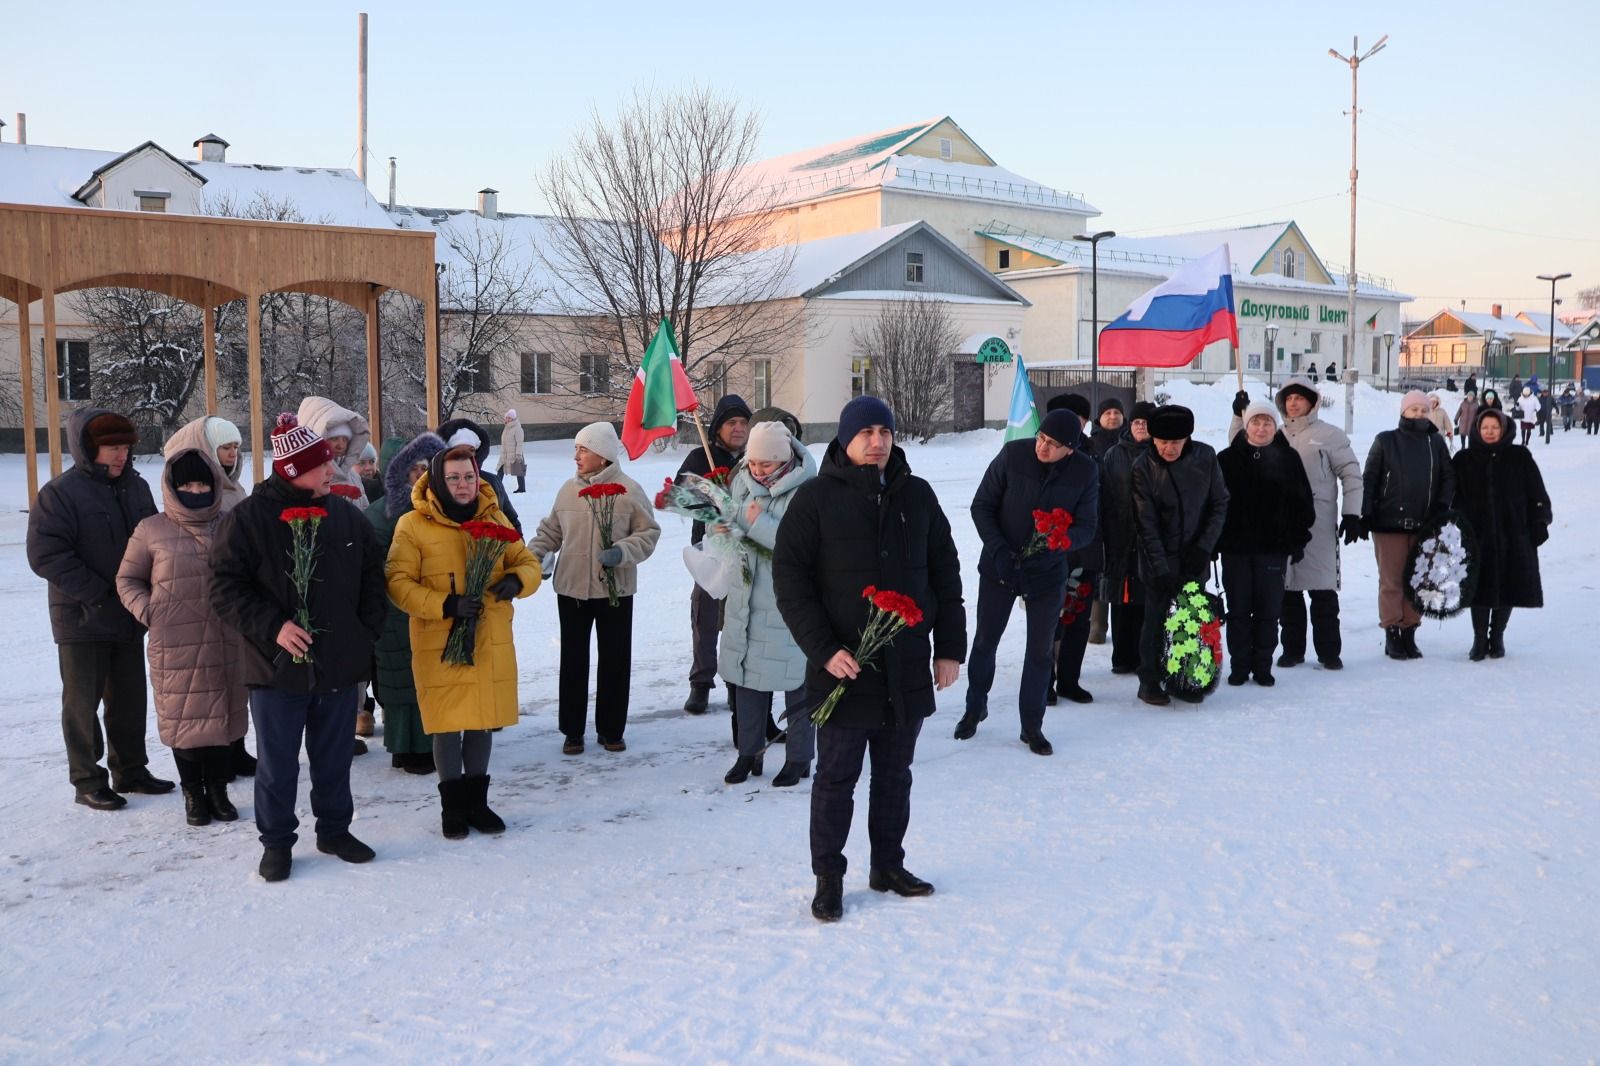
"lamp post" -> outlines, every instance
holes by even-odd
[[[1271,396],[1273,383],[1273,374],[1275,359],[1275,340],[1279,327],[1274,324],[1268,323],[1264,328],[1267,349],[1266,354],[1269,392]]]
[[[1357,191],[1358,169],[1357,165],[1358,89],[1358,73],[1360,65],[1385,47],[1388,35],[1384,34],[1366,53],[1357,55],[1359,48],[1358,39],[1352,38],[1352,52],[1349,58],[1330,48],[1327,54],[1349,66],[1352,79],[1351,130],[1351,163],[1349,172],[1350,188],[1350,249],[1347,270],[1347,344],[1346,359],[1354,359],[1356,347],[1356,305],[1357,283],[1356,267],[1357,231]]]
[[[1554,367],[1555,361],[1554,329],[1557,302],[1556,295],[1556,283],[1571,277],[1570,272],[1553,275],[1537,275],[1539,280],[1549,281],[1551,285],[1551,295],[1549,333],[1549,347],[1547,365],[1547,375],[1546,390],[1553,390],[1555,379]],[[1550,431],[1551,425],[1547,421],[1545,441],[1548,446],[1551,439]],[[1551,420],[1553,423],[1553,414],[1554,392],[1551,396],[1552,405]]]
[[[1496,331],[1492,329],[1483,331],[1484,377],[1484,386],[1487,386],[1491,376],[1492,364],[1494,358]]]
[[[1090,234],[1075,235],[1073,240],[1089,243],[1091,247],[1091,284],[1092,352],[1091,407],[1098,411],[1098,336],[1099,332],[1098,315],[1098,244],[1101,240],[1117,236],[1115,231],[1106,230]]]
[[[1385,346],[1385,392],[1392,391],[1391,384],[1392,362],[1392,353],[1395,336],[1394,331],[1385,331],[1383,335]]]

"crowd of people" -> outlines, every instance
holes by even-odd
[[[725,396],[680,473],[726,486],[728,510],[691,539],[739,546],[740,578],[716,594],[697,585],[690,599],[687,714],[706,714],[719,678],[726,686],[735,758],[726,783],[763,776],[767,751],[785,745],[777,788],[811,778],[810,836],[817,919],[839,919],[855,790],[869,755],[869,887],[910,897],[934,891],[904,865],[914,750],[938,692],[969,672],[956,739],[971,739],[988,716],[999,642],[1020,599],[1026,636],[1016,701],[1020,742],[1047,757],[1046,707],[1094,701],[1080,674],[1087,643],[1110,643],[1112,674],[1137,674],[1139,701],[1200,703],[1210,686],[1178,683],[1172,664],[1185,634],[1220,645],[1219,621],[1179,629],[1218,570],[1225,609],[1228,685],[1269,685],[1312,653],[1324,670],[1341,670],[1341,550],[1371,538],[1379,572],[1379,619],[1390,659],[1418,659],[1419,610],[1406,576],[1419,539],[1448,513],[1475,531],[1471,661],[1502,658],[1511,610],[1542,605],[1537,551],[1548,537],[1552,510],[1536,463],[1493,390],[1471,394],[1452,420],[1423,392],[1406,393],[1398,425],[1377,435],[1363,465],[1344,432],[1319,418],[1320,394],[1310,377],[1294,377],[1266,401],[1238,393],[1227,445],[1219,451],[1194,438],[1195,416],[1183,406],[1090,401],[1073,393],[1052,398],[1033,438],[1005,443],[986,469],[969,509],[981,546],[971,649],[956,540],[933,486],[913,474],[888,403],[869,395],[850,400],[819,460],[792,415]],[[238,819],[228,782],[252,775],[262,878],[280,882],[292,872],[300,750],[307,752],[316,848],[351,863],[371,861],[374,851],[352,834],[351,763],[378,707],[393,767],[438,778],[440,833],[451,840],[507,828],[489,803],[494,733],[519,721],[514,605],[552,583],[560,626],[557,721],[564,756],[583,756],[589,733],[606,753],[626,751],[636,591],[660,538],[656,500],[623,472],[617,431],[606,421],[585,426],[573,439],[573,473],[527,538],[504,481],[526,492],[523,432],[514,410],[505,413],[497,473],[488,471],[489,433],[465,418],[374,450],[361,415],[314,395],[271,427],[272,474],[247,494],[240,484],[240,431],[222,417],[197,418],[165,444],[160,508],[130,458],[136,427],[113,410],[80,409],[66,427],[75,465],[43,487],[28,522],[29,565],[46,581],[63,685],[62,726],[76,802],[101,811],[175,787],[150,773],[146,748],[146,659],[160,740],[172,749],[190,825]],[[879,610],[899,610],[902,629],[870,656],[858,644]],[[256,755],[243,742],[253,721]]]

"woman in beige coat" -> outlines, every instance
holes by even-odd
[[[238,636],[222,623],[210,606],[210,550],[223,510],[219,488],[227,477],[208,448],[190,448],[170,457],[162,474],[164,511],[143,520],[134,530],[115,581],[121,603],[150,631],[147,652],[161,741],[172,748],[184,792],[187,822],[197,826],[238,819],[225,787],[233,775],[232,744],[246,733],[247,707]]]
[[[563,754],[582,754],[587,720],[590,637],[594,631],[598,644],[595,722],[598,740],[607,751],[623,752],[629,696],[633,599],[637,586],[637,566],[652,554],[660,535],[649,497],[617,467],[620,445],[613,426],[604,422],[587,425],[575,437],[576,476],[560,488],[550,514],[542,521],[529,546],[542,563],[557,554],[553,577],[560,623],[559,727],[565,738]],[[620,484],[626,492],[615,497],[609,548],[603,546],[601,532],[589,502],[578,494],[587,487],[601,484]],[[619,600],[615,607],[610,604],[604,570],[612,571]]]

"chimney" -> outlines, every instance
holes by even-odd
[[[1502,318],[1502,305],[1497,303],[1492,305],[1492,316],[1497,319]]]
[[[478,192],[478,214],[483,218],[492,220],[498,218],[497,199],[497,190],[490,188],[484,188]]]
[[[229,143],[213,133],[208,134],[193,142],[193,146],[198,149],[197,160],[201,162],[208,162],[223,163]]]
[[[397,173],[396,162],[396,158],[391,156],[389,159],[389,181],[387,206],[390,211],[394,210],[396,199],[396,177]]]
[[[24,145],[27,143],[27,135],[26,114],[19,111],[16,115],[16,143]]]

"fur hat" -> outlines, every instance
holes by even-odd
[[[1076,413],[1067,409],[1060,408],[1047,412],[1041,423],[1039,432],[1065,446],[1076,448],[1080,446],[1082,433],[1082,422]]]
[[[1279,413],[1276,406],[1263,400],[1257,400],[1250,403],[1245,409],[1241,417],[1243,424],[1247,426],[1251,419],[1258,415],[1264,415],[1270,417],[1275,427],[1279,424]]]
[[[386,515],[391,518],[397,518],[411,508],[411,493],[407,486],[410,468],[419,462],[429,463],[433,456],[446,450],[446,444],[436,433],[425,431],[400,448],[391,458],[383,474],[386,493],[382,501]]]
[[[575,443],[610,462],[618,462],[620,443],[614,427],[608,422],[596,422],[582,428],[575,436]]]
[[[1158,409],[1157,405],[1149,401],[1138,401],[1132,407],[1128,415],[1128,421],[1142,420],[1146,421],[1148,429],[1148,420]]]
[[[92,452],[101,447],[131,446],[137,443],[138,437],[137,431],[132,422],[123,415],[112,412],[106,412],[91,419],[85,427],[84,434]]]
[[[1185,439],[1193,435],[1194,427],[1194,416],[1191,410],[1181,405],[1168,405],[1159,408],[1147,421],[1148,428],[1152,437],[1162,440],[1173,441]]]
[[[745,450],[745,458],[753,460],[767,462],[786,462],[793,457],[793,438],[787,426],[778,421],[758,423],[751,427]]]
[[[272,466],[275,473],[286,480],[291,480],[330,461],[333,453],[325,440],[309,428],[301,424],[294,413],[284,412],[279,415],[271,432]]]
[[[1063,393],[1051,398],[1046,405],[1046,412],[1061,409],[1069,410],[1078,415],[1081,422],[1087,422],[1090,418],[1090,406],[1087,398],[1077,393]]]
[[[863,395],[848,402],[841,411],[837,439],[841,447],[847,447],[860,431],[875,425],[885,426],[892,434],[895,430],[895,419],[892,411],[886,402],[875,396]]]

